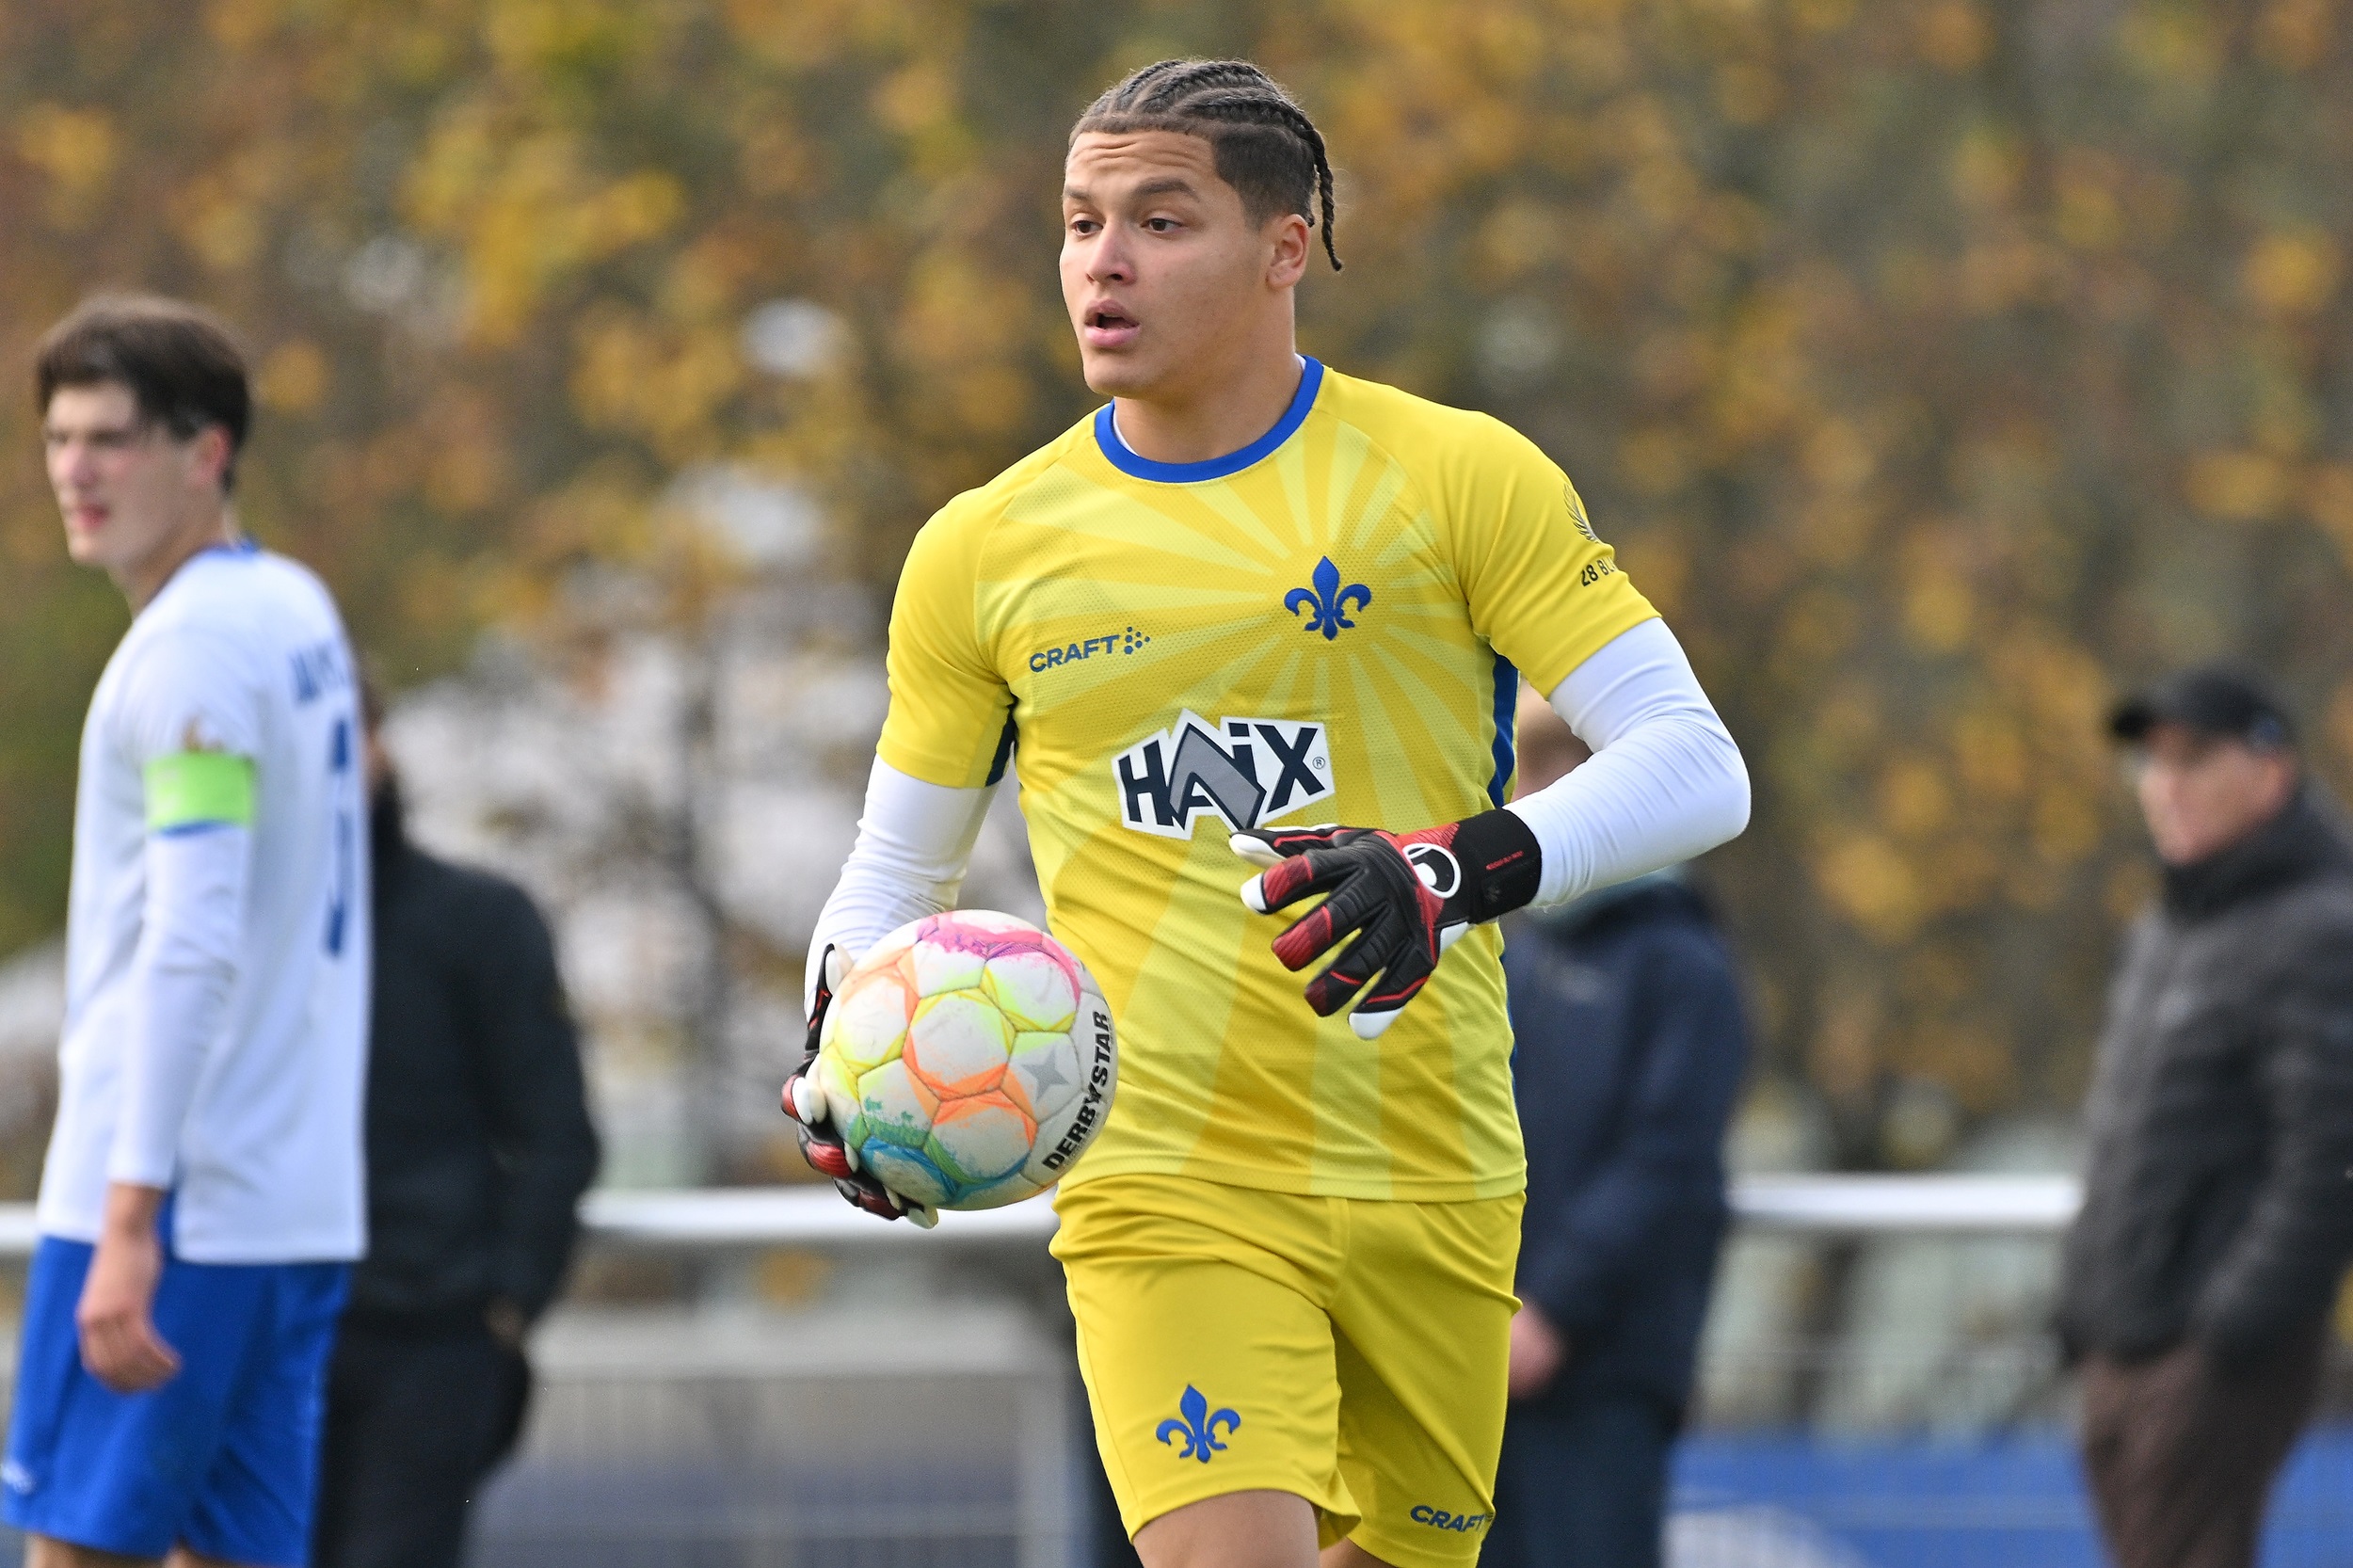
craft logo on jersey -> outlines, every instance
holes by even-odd
[[[1229,1436],[1242,1424],[1238,1412],[1226,1406],[1211,1411],[1208,1399],[1193,1385],[1188,1384],[1179,1400],[1179,1416],[1160,1422],[1156,1432],[1157,1440],[1166,1446],[1182,1445],[1176,1457],[1209,1464],[1214,1452],[1225,1450],[1228,1446],[1220,1436],[1221,1428]]]
[[[1186,710],[1170,728],[1145,738],[1114,758],[1113,767],[1124,824],[1130,828],[1172,839],[1190,839],[1199,818],[1206,814],[1219,818],[1231,829],[1252,828],[1335,792],[1326,728],[1321,722],[1229,718],[1215,726]]]

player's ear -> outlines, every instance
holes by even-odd
[[[192,482],[213,488],[225,489],[224,478],[232,456],[232,441],[228,430],[219,424],[208,424],[201,429],[188,441],[189,476]]]
[[[1295,286],[1305,274],[1313,243],[1306,218],[1295,213],[1285,213],[1269,219],[1261,232],[1272,245],[1266,279],[1271,288],[1280,289]]]

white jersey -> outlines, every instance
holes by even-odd
[[[335,605],[314,575],[287,559],[245,545],[209,550],[186,563],[135,619],[98,682],[81,744],[68,937],[68,1010],[62,1043],[59,1109],[43,1172],[38,1219],[43,1235],[95,1240],[110,1178],[163,1183],[174,1192],[174,1251],[193,1262],[252,1263],[356,1259],[364,1246],[362,1112],[371,938],[361,744],[352,658]],[[240,823],[221,842],[250,843],[234,868],[244,897],[214,899],[223,990],[193,1040],[169,1040],[177,1007],[155,1005],[168,911],[164,887],[172,834]],[[235,768],[237,807],[215,810],[169,807],[171,768],[189,760]],[[184,1068],[158,1069],[158,1052],[182,1052]]]

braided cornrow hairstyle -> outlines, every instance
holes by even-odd
[[[1238,189],[1251,221],[1261,223],[1278,214],[1296,213],[1315,227],[1320,201],[1321,239],[1333,270],[1342,269],[1335,245],[1335,182],[1322,136],[1302,107],[1262,70],[1247,61],[1165,59],[1140,69],[1102,94],[1075,123],[1070,139],[1088,133],[1128,134],[1158,129],[1197,136],[1212,143],[1218,175]]]

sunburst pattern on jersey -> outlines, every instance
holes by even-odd
[[[1428,990],[1377,1045],[1355,1040],[1342,1018],[1317,1020],[1267,947],[1281,922],[1247,914],[1235,893],[1251,870],[1229,852],[1225,810],[1257,798],[1270,819],[1416,828],[1488,808],[1507,782],[1514,664],[1548,689],[1595,648],[1653,613],[1587,531],[1560,470],[1500,424],[1325,372],[1311,412],[1273,454],[1231,476],[1184,484],[1139,480],[1113,465],[1088,424],[946,509],[923,531],[903,578],[892,627],[892,709],[881,752],[896,767],[945,785],[977,785],[988,775],[1010,703],[1022,799],[1054,930],[1102,981],[1123,1035],[1122,1097],[1080,1179],[1120,1171],[1180,1172],[1275,1190],[1444,1201],[1515,1191],[1521,1176],[1497,933],[1484,929],[1456,946]],[[1151,815],[1138,781],[1170,777],[1180,757],[1199,765],[1191,837]],[[1313,796],[1297,775],[1283,806],[1271,788],[1278,747],[1321,765]]]

